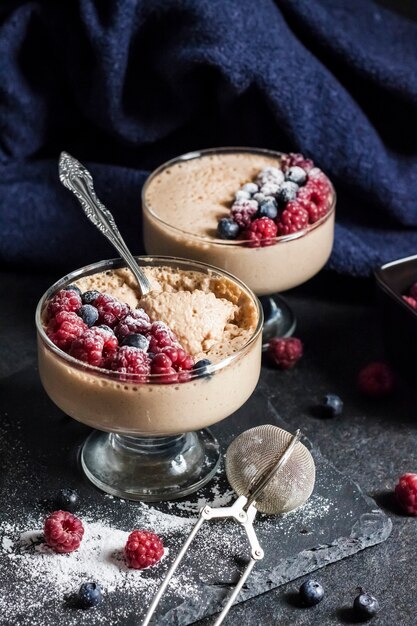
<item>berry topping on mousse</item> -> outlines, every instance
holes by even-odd
[[[81,298],[78,292],[73,289],[61,289],[55,294],[48,304],[47,313],[50,318],[54,317],[58,312],[75,312],[81,307],[82,303]]]
[[[164,548],[161,539],[155,534],[149,531],[139,530],[134,530],[128,537],[125,547],[125,556],[127,564],[130,568],[137,569],[143,569],[155,565],[162,557],[164,553]]]
[[[252,247],[270,245],[277,234],[277,226],[273,220],[267,217],[261,217],[254,220],[246,230],[242,234],[242,238],[249,241]]]
[[[54,512],[45,520],[44,527],[44,536],[46,544],[59,553],[67,553],[72,552],[78,549],[84,534],[84,529],[81,520],[68,511],[59,510]]]
[[[186,374],[194,368],[194,358],[184,350],[177,337],[168,325],[161,321],[151,321],[147,313],[141,308],[132,310],[128,305],[107,294],[94,291],[85,292],[82,296],[94,304],[84,304],[75,312],[67,310],[69,301],[68,297],[62,295],[62,290],[52,298],[46,310],[47,320],[53,310],[57,311],[47,322],[46,333],[55,345],[76,359],[89,365],[106,369],[118,374],[121,380],[126,380],[133,375],[139,377],[136,382],[148,382],[149,375],[158,373],[156,383],[185,382],[191,375]],[[77,292],[71,290],[72,297],[78,298],[78,304],[82,300]],[[92,309],[97,313],[90,319],[88,309]],[[87,314],[80,313],[87,310]]]
[[[250,247],[275,244],[275,238],[299,232],[323,218],[331,210],[332,188],[330,182],[323,172],[301,154],[291,153],[282,155],[278,167],[266,167],[257,174],[253,181],[246,182],[235,194],[230,209],[230,216],[221,218],[218,223],[217,234],[219,238],[232,240],[234,239],[245,240]],[[257,226],[253,224],[263,217],[274,221],[275,233],[266,237],[257,235]],[[265,239],[269,239],[268,244],[261,242]]]

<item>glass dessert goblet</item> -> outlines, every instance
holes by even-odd
[[[181,272],[193,272],[209,281],[210,288],[228,291],[245,302],[243,313],[253,315],[251,330],[241,349],[225,351],[225,357],[191,370],[174,382],[166,382],[162,374],[141,375],[116,372],[80,361],[57,347],[48,336],[45,329],[46,305],[56,292],[82,279],[103,273],[110,275],[125,265],[120,259],[103,261],[81,268],[62,278],[52,285],[40,299],[36,312],[39,371],[42,383],[51,400],[69,416],[95,429],[88,437],[81,450],[81,465],[86,475],[97,487],[110,494],[133,500],[156,501],[180,497],[192,493],[210,480],[218,468],[220,457],[219,444],[207,427],[225,418],[242,406],[255,389],[260,374],[261,350],[262,310],[254,294],[239,280],[222,271],[201,263],[172,258],[156,257],[135,257],[141,268],[166,268]]]
[[[249,148],[219,148],[198,151],[182,155],[160,166],[147,179],[142,192],[143,217],[145,248],[148,253],[179,256],[201,261],[223,269],[238,277],[254,291],[261,300],[265,319],[263,334],[265,344],[272,336],[289,336],[294,331],[296,323],[295,317],[284,299],[277,294],[304,283],[320,271],[330,256],[333,244],[336,196],[331,182],[323,175],[328,184],[325,213],[296,232],[274,237],[254,245],[254,240],[246,239],[241,234],[236,239],[220,239],[216,226],[221,218],[230,217],[230,209],[236,192],[247,183],[255,180],[259,171],[266,167],[279,167],[285,154],[269,150]]]

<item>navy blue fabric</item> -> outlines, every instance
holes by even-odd
[[[1,1],[0,11],[0,261],[10,266],[70,268],[114,254],[109,244],[90,226],[72,195],[58,183],[57,158],[63,148],[89,165],[95,177],[98,194],[111,208],[133,252],[141,252],[140,187],[150,170],[169,158],[188,150],[223,145],[245,145],[300,151],[313,158],[333,180],[339,196],[335,245],[329,268],[354,275],[367,275],[375,264],[417,252],[417,23],[408,12],[413,3],[364,0],[137,0]]]

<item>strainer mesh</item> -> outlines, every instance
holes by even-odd
[[[278,427],[268,424],[255,427],[244,432],[233,441],[227,450],[225,464],[228,481],[237,494],[248,496],[253,489],[254,484],[273,466],[288,446],[292,438],[290,433]],[[306,502],[313,491],[315,479],[315,466],[313,458],[308,450],[302,443],[298,442],[286,463],[278,471],[258,498],[255,506],[261,512],[269,514],[275,514],[287,512],[297,508]]]

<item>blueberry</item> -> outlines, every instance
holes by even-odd
[[[320,407],[322,414],[327,417],[334,417],[342,414],[343,410],[343,402],[339,396],[335,394],[328,394],[323,397]]]
[[[85,609],[90,608],[96,606],[102,602],[103,598],[101,589],[99,584],[92,582],[82,584],[78,592],[78,597],[80,606]]]
[[[218,224],[218,233],[221,239],[234,239],[237,237],[239,230],[239,225],[230,218],[222,218]]]
[[[66,511],[73,512],[77,509],[79,500],[79,496],[77,491],[72,489],[64,488],[58,491],[58,493],[55,499],[55,503],[58,509],[61,509]]]
[[[323,599],[324,595],[324,589],[320,583],[311,579],[309,579],[303,583],[300,588],[299,591],[302,601],[305,606],[313,606],[319,603]]]
[[[95,307],[89,304],[84,304],[77,310],[77,314],[89,327],[93,326],[98,319],[99,316],[98,311]]]
[[[285,179],[294,183],[300,186],[304,185],[307,179],[307,175],[304,169],[298,166],[293,166],[288,169],[285,175]]]
[[[214,374],[211,374],[207,372],[207,367],[211,366],[213,364],[212,363],[209,359],[205,358],[198,361],[194,364],[193,369],[195,370],[199,370],[198,374],[202,376],[206,376],[210,377]]]
[[[72,290],[76,292],[80,295],[81,295],[81,290],[75,285],[71,284],[64,288],[64,290],[68,290],[66,291]]]
[[[265,201],[261,203],[258,210],[257,217],[267,217],[272,219],[276,218],[278,213],[277,204],[274,198],[270,197],[265,199]]]
[[[237,191],[235,195],[235,200],[238,202],[242,201],[249,200],[251,196],[251,194],[250,192],[243,189],[241,189]]]
[[[93,290],[92,290],[84,292],[81,296],[81,297],[83,304],[91,304],[100,294],[100,292]]]
[[[299,188],[298,185],[290,181],[285,181],[279,188],[276,194],[276,199],[280,205],[283,205],[290,201],[295,199]]]
[[[366,620],[371,618],[375,616],[380,610],[380,606],[378,600],[370,594],[363,591],[354,599],[353,608],[358,618],[362,620]]]
[[[148,350],[149,344],[149,340],[143,335],[139,333],[134,333],[125,337],[121,342],[123,346],[129,346],[134,347],[145,352]]]
[[[247,192],[251,195],[252,195],[258,192],[259,188],[257,184],[252,182],[248,182],[250,183],[246,183],[242,188],[242,190]]]

